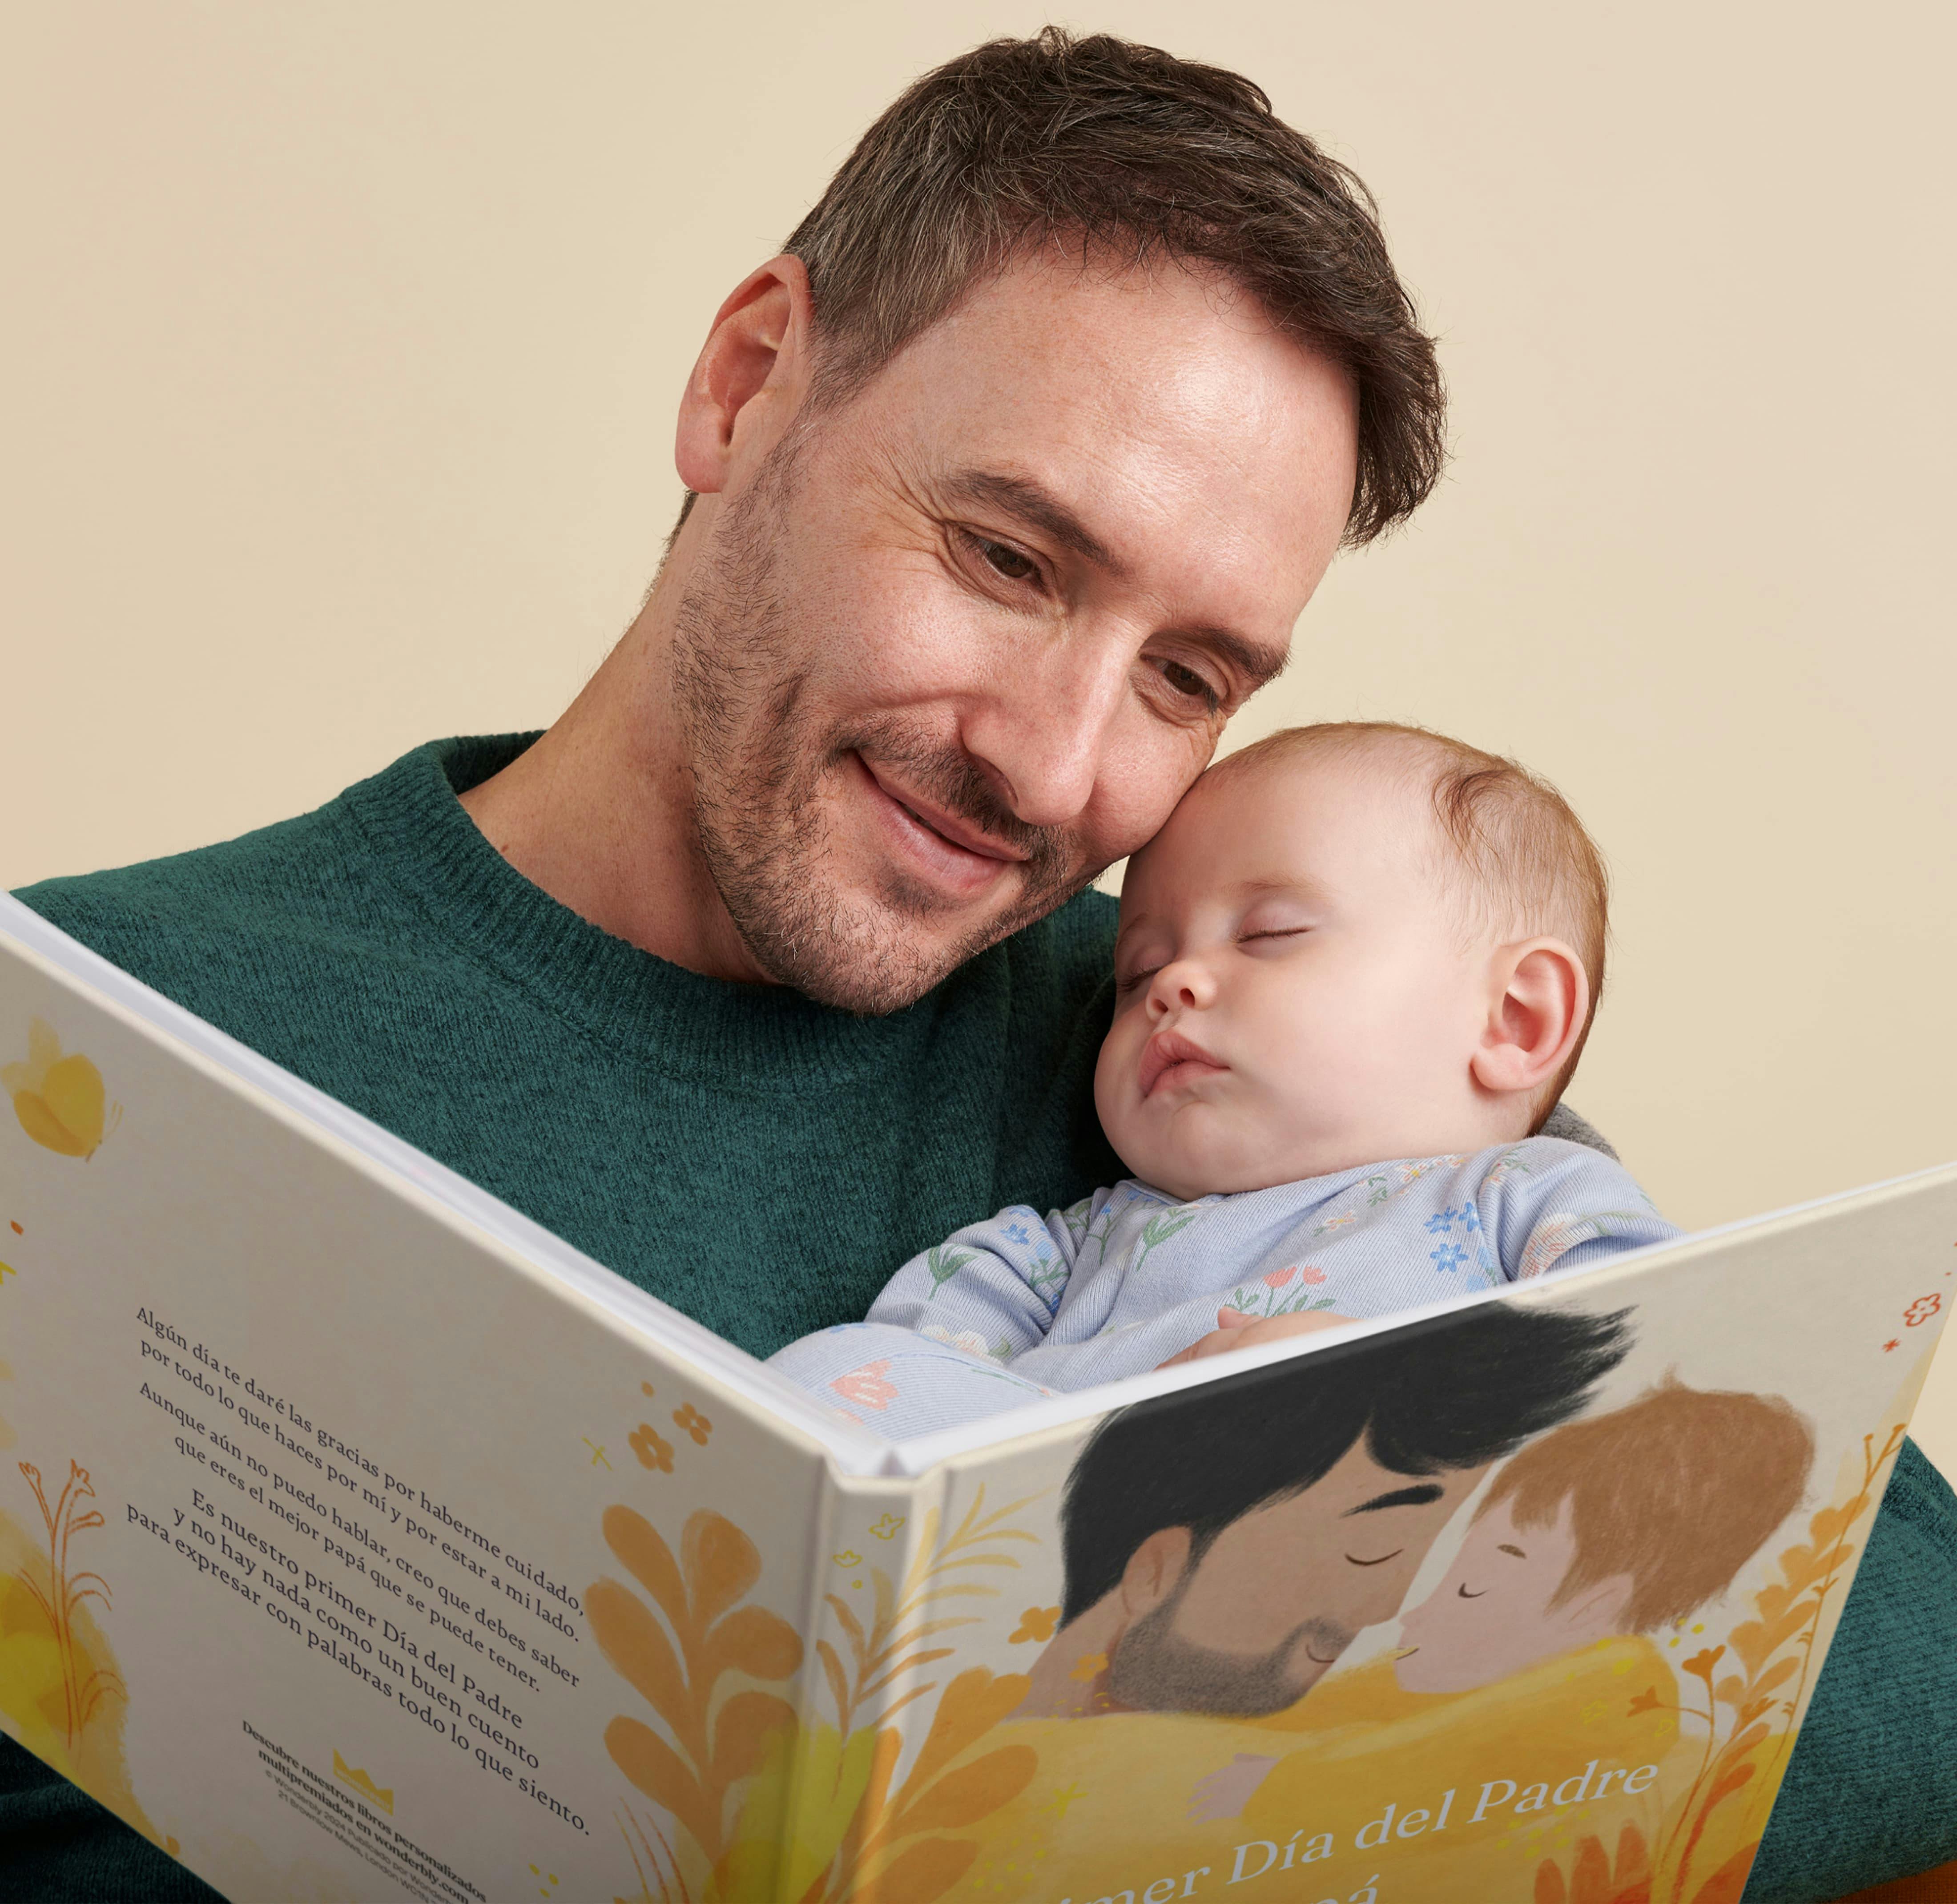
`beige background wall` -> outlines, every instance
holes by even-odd
[[[1375,187],[1402,266],[1444,340],[1458,452],[1449,482],[1406,533],[1336,568],[1301,627],[1297,662],[1233,738],[1297,720],[1352,715],[1418,720],[1523,757],[1562,784],[1606,845],[1618,879],[1614,980],[1575,1099],[1610,1131],[1667,1210],[1695,1226],[1800,1200],[1956,1156],[1953,725],[1957,685],[1945,590],[1952,498],[1943,80],[1954,50],[1947,10],[1712,6],[1111,0],[1077,18],[1247,70]],[[0,749],[0,884],[181,849],[306,808],[430,735],[548,722],[630,618],[678,497],[669,448],[674,397],[718,299],[790,228],[865,122],[909,75],[978,37],[1037,27],[1039,7],[951,0],[747,6],[211,4],[8,8],[0,84],[0,388],[5,747]],[[1957,1468],[1957,1351],[1932,1444]]]

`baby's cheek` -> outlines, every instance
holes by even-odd
[[[1118,1154],[1128,1161],[1123,1136],[1138,1110],[1134,1082],[1140,1041],[1119,1017],[1102,1045],[1095,1072],[1094,1092],[1096,1109],[1105,1136]]]

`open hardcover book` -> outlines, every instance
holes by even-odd
[[[1957,1169],[1948,1168],[1643,1251],[1610,1265],[1136,1378],[903,1444],[874,1434],[874,1365],[830,1408],[419,1153],[128,979],[10,900],[0,901],[0,1725],[232,1898],[927,1904],[937,1898],[1126,1904],[1197,1897],[1487,1904],[1630,1891],[1676,1901],[1737,1897],[1957,1283]]]

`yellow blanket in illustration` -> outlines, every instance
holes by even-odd
[[[1550,1660],[1492,1686],[1456,1695],[1404,1693],[1386,1660],[1333,1678],[1288,1711],[1260,1722],[1140,1714],[1007,1722],[987,1739],[1032,1745],[1040,1770],[1017,1799],[986,1822],[982,1851],[955,1896],[975,1899],[1141,1895],[1171,1877],[1179,1894],[1193,1872],[1245,1887],[1263,1877],[1271,1896],[1305,1896],[1304,1871],[1341,1897],[1375,1876],[1424,1904],[1531,1904],[1538,1869],[1593,1837],[1621,1854],[1627,1826],[1646,1849],[1661,1838],[1660,1794],[1678,1788],[1674,1754],[1699,1750],[1679,1735],[1671,1671],[1660,1649],[1643,1638],[1618,1638]],[[1699,1855],[1709,1872],[1721,1861],[1709,1845]]]

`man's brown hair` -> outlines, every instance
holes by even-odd
[[[1251,294],[1277,327],[1343,368],[1358,395],[1358,468],[1345,540],[1363,544],[1409,514],[1434,487],[1444,458],[1444,399],[1434,349],[1390,263],[1371,195],[1355,174],[1276,117],[1266,93],[1244,77],[1102,33],[1080,39],[1051,25],[1032,40],[999,39],[977,47],[917,80],[871,126],[784,245],[809,271],[820,353],[814,393],[819,402],[853,391],[975,287],[1032,248],[1057,244],[1083,259],[1107,256],[1130,265],[1178,259],[1209,264]]]
[[[1748,1393],[1695,1390],[1668,1380],[1628,1406],[1562,1426],[1522,1449],[1501,1470],[1477,1512],[1477,1518],[1506,1499],[1518,1529],[1551,1525],[1568,1502],[1576,1558],[1551,1605],[1562,1604],[1614,1577],[1629,1576],[1633,1584],[1624,1623],[1628,1631],[1643,1634],[1675,1622],[1721,1592],[1802,1498],[1814,1447],[1810,1428],[1784,1400]]]
[[[1608,931],[1608,878],[1603,859],[1573,808],[1553,785],[1517,762],[1421,727],[1385,722],[1326,723],[1282,730],[1231,754],[1209,770],[1212,778],[1244,773],[1263,761],[1314,754],[1375,755],[1390,770],[1426,780],[1446,856],[1441,874],[1457,890],[1470,929],[1555,935],[1567,941],[1583,965],[1590,985],[1587,1014],[1571,1055],[1536,1101],[1532,1128],[1538,1130],[1557,1105],[1580,1058],[1603,991]]]

